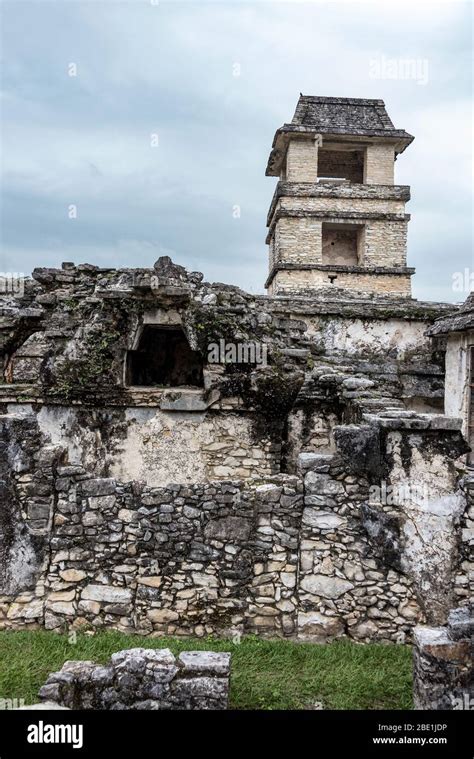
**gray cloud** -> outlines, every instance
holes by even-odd
[[[104,265],[150,265],[164,251],[189,268],[203,270],[206,279],[232,282],[252,291],[262,290],[266,272],[265,219],[275,182],[263,175],[275,128],[292,117],[298,93],[384,98],[394,124],[416,135],[415,143],[397,161],[397,182],[412,184],[409,263],[416,266],[415,296],[428,299],[461,300],[464,294],[452,291],[452,273],[474,266],[472,259],[470,181],[470,3],[371,3],[254,3],[134,2],[7,2],[3,2],[4,93],[3,108],[2,269],[28,272],[36,265],[59,265],[62,260],[87,261]],[[427,80],[371,78],[371,61],[410,59],[426,62]],[[78,219],[68,219],[69,205],[77,205]],[[70,63],[77,65],[77,77],[67,75]],[[159,147],[151,147],[152,134],[158,134]],[[231,211],[236,204],[242,209],[238,220]]]

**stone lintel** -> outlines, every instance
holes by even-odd
[[[367,200],[398,201],[408,202],[410,198],[410,187],[406,185],[355,184],[348,181],[336,183],[327,180],[314,183],[310,182],[299,182],[279,181],[276,186],[267,218],[267,226],[269,226],[279,198],[284,197],[315,198],[362,199]]]

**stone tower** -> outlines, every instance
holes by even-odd
[[[410,187],[394,184],[394,161],[415,138],[403,130],[395,129],[381,100],[305,96],[301,94],[291,124],[284,124],[276,133],[265,174],[279,178],[268,216],[269,274],[266,284],[270,295],[296,294],[334,286],[353,292],[411,296],[411,276],[415,270],[406,266],[407,223],[410,217],[405,212],[405,204],[410,198]]]

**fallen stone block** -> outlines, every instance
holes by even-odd
[[[105,666],[89,661],[67,661],[59,672],[51,673],[39,692],[42,702],[53,703],[58,707],[78,709],[119,710],[167,709],[180,710],[203,709],[222,710],[228,707],[230,667],[230,653],[218,653],[206,651],[182,652],[177,660],[169,649],[155,649],[137,648],[116,652]]]

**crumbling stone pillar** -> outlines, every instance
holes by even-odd
[[[414,705],[416,709],[443,710],[474,710],[474,684],[473,649],[474,618],[472,610],[467,606],[451,611],[447,627],[437,627],[417,626],[414,631]]]
[[[400,565],[403,572],[413,580],[417,598],[429,625],[445,625],[449,611],[456,603],[454,589],[462,558],[460,551],[461,521],[467,505],[465,493],[460,487],[460,473],[455,461],[465,453],[467,447],[460,430],[461,420],[439,415],[388,409],[376,415],[364,414],[363,420],[378,428],[380,437],[381,481],[373,480],[379,489],[378,503],[372,498],[372,515],[381,512],[385,495],[384,490],[388,493],[392,514],[399,519],[399,534],[397,539],[400,549]]]
[[[43,598],[44,592],[42,584],[48,561],[48,545],[55,504],[55,479],[58,464],[61,460],[64,452],[60,446],[50,445],[41,434],[35,414],[12,413],[3,415],[0,420],[0,629],[12,626],[37,626],[43,622]]]

